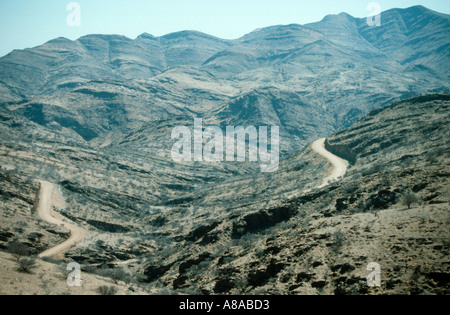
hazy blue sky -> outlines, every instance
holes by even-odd
[[[297,23],[304,24],[321,20],[325,15],[346,12],[356,17],[366,17],[370,12],[366,8],[370,0],[214,0],[77,0],[81,9],[81,25],[77,27],[69,27],[66,21],[69,14],[66,7],[72,0],[0,0],[0,57],[14,49],[20,49],[37,46],[51,39],[62,36],[74,40],[86,34],[119,34],[134,38],[145,32],[158,36],[181,30],[198,30],[219,37],[229,39],[237,38],[257,28],[273,25]],[[395,7],[402,8],[420,4],[436,11],[450,14],[450,0],[379,0],[382,11]]]

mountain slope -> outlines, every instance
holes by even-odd
[[[450,164],[449,148],[446,139],[448,131],[442,132],[442,127],[448,125],[449,117],[450,96],[446,94],[413,98],[375,111],[349,129],[331,136],[327,140],[329,149],[352,160],[349,174],[341,181],[307,193],[301,192],[277,204],[270,204],[251,211],[252,206],[245,205],[245,212],[236,207],[223,212],[216,208],[198,209],[186,219],[194,223],[194,228],[179,235],[171,250],[160,250],[144,264],[145,272],[151,280],[159,279],[162,283],[175,289],[206,293],[326,294],[449,294],[448,239],[447,235],[449,182],[446,167]],[[292,161],[281,166],[282,173],[269,180],[244,181],[229,188],[218,187],[210,193],[219,194],[233,187],[242,196],[253,190],[255,196],[266,194],[265,185],[289,185],[289,174],[295,165]],[[382,287],[367,287],[368,265],[372,262],[378,263],[382,269]],[[300,174],[307,174],[305,164],[319,162],[321,158],[310,154],[312,149],[308,148],[301,154]],[[414,192],[420,199],[409,208],[402,203],[402,197],[410,191]],[[176,214],[166,213],[166,222],[161,228],[168,232]]]
[[[199,32],[187,31],[159,37],[144,34],[133,40],[122,36],[112,35],[88,35],[75,41],[59,38],[38,47],[21,51],[15,51],[0,59],[0,106],[53,130],[64,129],[72,135],[99,145],[120,140],[149,122],[168,119],[173,115],[183,116],[187,119],[200,116],[213,121],[233,121],[236,125],[276,123],[280,125],[283,142],[282,149],[283,154],[291,153],[317,138],[349,126],[375,107],[411,96],[450,90],[449,72],[448,35],[450,24],[449,16],[420,7],[414,7],[407,9],[382,12],[383,22],[381,27],[368,27],[365,19],[354,18],[346,14],[327,16],[321,22],[304,25],[282,25],[260,29],[235,40],[222,40]],[[320,127],[306,125],[303,118],[308,115],[321,118]],[[241,114],[249,107],[253,107],[256,114],[251,120]],[[236,110],[243,99],[246,107]],[[291,114],[280,113],[280,107],[285,110]]]

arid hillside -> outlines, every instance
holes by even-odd
[[[165,177],[156,177],[165,170],[136,160],[134,154],[120,155],[68,143],[64,147],[57,145],[59,140],[38,127],[31,129],[28,122],[3,114],[1,121],[2,132],[20,123],[23,131],[41,134],[39,141],[29,137],[3,139],[1,147],[1,201],[0,248],[5,252],[13,241],[25,244],[33,256],[68,239],[68,230],[40,220],[36,214],[40,179],[55,183],[64,202],[56,204],[55,210],[72,223],[84,228],[90,235],[65,253],[66,260],[81,263],[83,272],[93,281],[94,274],[111,278],[117,269],[133,279],[133,286],[144,292],[186,294],[449,294],[449,172],[449,114],[450,98],[448,94],[433,94],[401,101],[374,111],[350,128],[328,137],[325,143],[326,149],[349,162],[349,168],[344,178],[317,189],[334,167],[309,146],[281,162],[279,171],[272,174],[252,173],[218,183],[205,183],[207,171],[197,178],[187,167]],[[9,254],[1,253],[5,271],[0,273],[0,292],[9,294],[41,292],[46,280],[39,280],[39,269],[30,276],[16,276],[17,265]],[[370,263],[377,263],[381,269],[381,287],[368,287],[366,277],[371,273],[366,269]],[[65,262],[50,260],[50,264],[39,260],[40,268],[58,269]],[[158,189],[165,185],[166,193],[173,193],[174,198],[169,198]],[[121,293],[129,293],[120,279]],[[16,284],[26,281],[26,289]],[[91,292],[97,290],[89,284]]]

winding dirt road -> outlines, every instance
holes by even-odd
[[[41,258],[48,257],[63,258],[65,252],[71,247],[82,240],[84,238],[88,236],[88,231],[82,228],[63,221],[63,217],[59,214],[53,211],[54,198],[57,193],[54,184],[44,181],[40,181],[41,187],[39,197],[39,203],[37,209],[37,215],[43,220],[51,224],[62,225],[70,230],[71,236],[64,242],[42,253],[37,257]]]
[[[64,242],[52,248],[47,250],[39,255],[40,258],[51,257],[63,258],[65,251],[79,242],[88,236],[88,231],[80,227],[63,221],[63,217],[59,214],[53,211],[54,199],[57,193],[54,184],[44,181],[40,181],[41,186],[37,211],[37,215],[43,220],[49,223],[57,225],[62,225],[70,230],[71,236]],[[322,188],[326,186],[331,182],[337,181],[346,174],[349,162],[333,154],[325,149],[325,144],[326,138],[323,138],[316,141],[312,144],[313,151],[327,159],[334,167],[330,175],[324,179],[322,184],[315,188]]]
[[[312,144],[312,149],[317,153],[327,159],[334,167],[330,175],[323,180],[322,184],[315,188],[322,188],[326,186],[331,182],[337,181],[342,177],[344,177],[347,171],[349,164],[349,162],[333,154],[325,149],[325,144],[326,138],[323,138],[316,141]]]

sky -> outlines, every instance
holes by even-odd
[[[120,34],[133,39],[145,32],[156,36],[160,36],[173,32],[185,30],[195,30],[226,39],[238,38],[258,28],[282,24],[305,24],[322,20],[325,15],[346,12],[356,17],[366,17],[371,14],[367,7],[370,2],[379,2],[382,11],[394,8],[404,8],[416,5],[421,5],[442,13],[450,14],[450,0],[380,0],[376,1],[366,0],[290,0],[0,0],[0,57],[15,49],[21,49],[35,47],[57,37],[64,37],[74,40],[88,34]],[[73,2],[79,6],[67,6]]]

